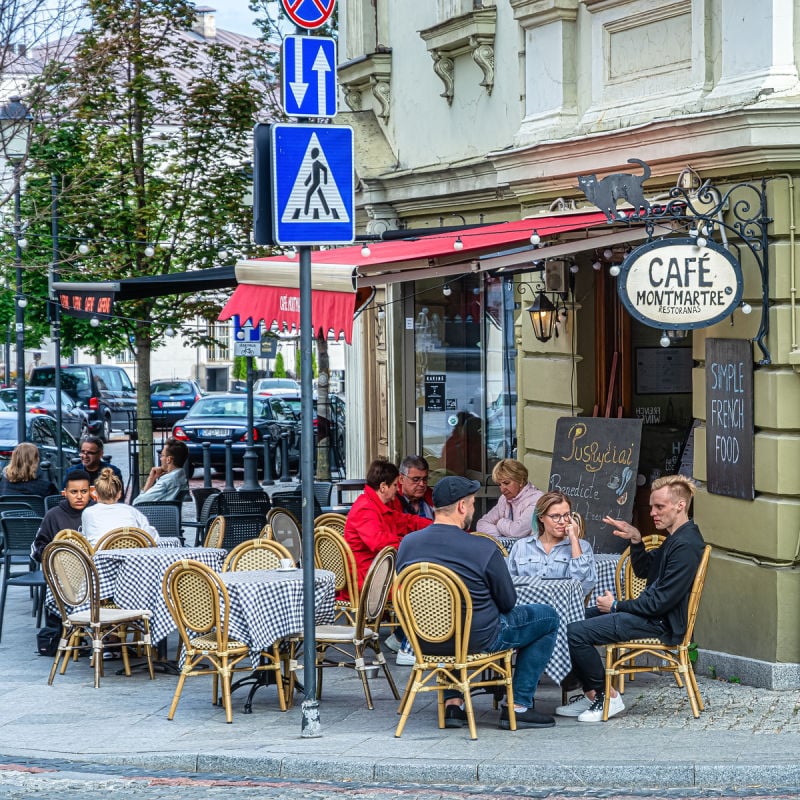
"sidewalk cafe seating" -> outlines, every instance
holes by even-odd
[[[296,564],[300,564],[302,557],[302,540],[300,523],[293,513],[281,507],[274,506],[267,515],[267,525],[266,538],[280,542],[291,554]]]
[[[350,547],[343,537],[334,529],[324,526],[315,528],[314,539],[314,565],[316,569],[324,569],[334,573],[337,598],[335,602],[335,620],[342,616],[348,625],[355,625],[359,606],[359,591],[355,558]],[[346,594],[346,598],[337,599],[341,593]]]
[[[186,678],[192,676],[212,676],[212,704],[217,706],[221,682],[222,700],[227,723],[232,723],[231,689],[231,676],[234,671],[252,670],[248,643],[230,639],[228,633],[230,602],[226,588],[216,573],[205,565],[195,561],[177,561],[166,570],[163,581],[163,592],[168,607],[177,625],[183,647],[184,658],[176,689],[168,715],[170,721],[174,717]],[[276,687],[281,711],[286,710],[283,682],[280,676],[281,662],[277,642],[270,652],[262,652],[258,671],[274,671],[276,675]],[[239,666],[242,661],[246,661],[246,666]]]
[[[315,530],[320,527],[323,526],[336,529],[339,534],[343,535],[346,521],[346,515],[335,512],[325,512],[315,518],[314,523]]]
[[[221,513],[220,509],[221,491],[215,488],[204,488],[192,490],[197,505],[196,520],[183,523],[185,527],[192,527],[196,529],[194,546],[199,546],[201,541],[207,532],[208,525],[210,521]]]
[[[28,505],[39,517],[43,517],[46,511],[44,497],[36,495],[26,494],[18,493],[20,494],[7,494],[2,497],[2,502],[6,504],[15,503],[23,503]],[[61,500],[64,498],[60,495],[53,495]],[[0,503],[0,511],[6,510]]]
[[[505,559],[508,555],[508,551],[501,541],[497,538],[489,534],[477,531],[471,531],[472,535],[481,536],[492,541],[496,545]]]
[[[65,673],[71,653],[84,646],[83,641],[88,638],[91,642],[94,673],[94,686],[98,689],[103,670],[103,653],[106,648],[120,648],[126,677],[131,675],[126,639],[129,632],[139,630],[143,633],[141,642],[145,651],[150,678],[154,679],[149,624],[151,612],[145,609],[106,608],[101,606],[99,595],[99,577],[92,559],[78,545],[66,540],[54,540],[44,549],[42,563],[45,578],[58,607],[62,622],[61,637],[49,676],[48,685],[52,684],[61,659],[61,674]]]
[[[466,586],[459,576],[447,568],[430,562],[420,562],[407,567],[395,578],[393,594],[394,607],[414,652],[415,661],[399,710],[401,717],[395,732],[396,738],[401,736],[417,694],[421,692],[438,692],[438,728],[445,728],[445,711],[444,690],[449,688],[460,692],[463,696],[471,739],[477,739],[477,735],[471,693],[473,688],[501,687],[506,691],[510,729],[516,730],[512,684],[512,649],[496,652],[470,653],[468,646],[472,621],[472,599]],[[443,655],[426,649],[430,643],[444,643],[452,640],[455,655]]]
[[[37,627],[41,627],[41,622],[44,603],[44,593],[45,581],[42,573],[35,561],[30,557],[31,547],[42,521],[40,516],[16,516],[14,512],[8,511],[0,515],[0,557],[3,569],[2,586],[0,590],[0,638],[2,632],[8,586],[25,587],[32,591],[34,603],[33,612],[37,619]]]
[[[245,571],[278,569],[281,565],[281,559],[292,559],[291,554],[280,543],[261,538],[245,540],[228,553],[223,564],[223,572],[244,570]]]
[[[96,543],[94,548],[96,552],[103,550],[112,550],[147,547],[155,547],[156,543],[149,533],[140,528],[133,526],[125,526],[113,529],[102,536]]]
[[[147,519],[150,524],[157,530],[161,538],[178,538],[183,546],[184,540],[182,531],[181,510],[181,503],[177,501],[155,501],[139,503],[136,507]]]
[[[263,522],[272,505],[268,494],[262,490],[223,490],[219,499],[219,512],[225,516],[236,514],[260,514]]]
[[[91,543],[80,532],[73,529],[62,529],[55,534],[54,541],[69,541],[82,549],[85,553],[91,557],[94,553],[94,549]]]
[[[225,522],[224,544],[216,545],[230,551],[243,542],[251,539],[258,538],[264,525],[264,516],[259,513],[236,513],[234,514],[226,514],[224,518]]]
[[[338,625],[317,625],[315,631],[318,696],[322,696],[323,668],[345,666],[357,671],[361,679],[367,705],[370,710],[374,708],[366,670],[378,667],[382,668],[395,699],[400,697],[380,646],[379,629],[395,572],[396,550],[391,547],[385,547],[376,556],[366,576],[357,606],[354,624]],[[345,662],[327,660],[327,654],[331,650],[349,659]],[[374,661],[369,665],[364,658],[368,649],[374,653]],[[339,538],[337,533],[329,532],[327,536]]]
[[[203,547],[210,548],[222,548],[225,535],[225,518],[222,516],[216,516],[209,522],[205,538],[203,543]]]
[[[605,690],[605,699],[603,711],[603,721],[607,721],[611,686],[616,682],[618,691],[622,692],[622,679],[624,675],[633,675],[640,672],[671,672],[684,683],[694,718],[698,718],[704,705],[696,680],[689,654],[697,613],[709,562],[711,546],[706,545],[692,587],[689,599],[687,629],[681,642],[674,645],[663,644],[658,638],[638,639],[606,645]],[[659,660],[657,664],[636,665],[635,659],[641,656],[649,656]]]

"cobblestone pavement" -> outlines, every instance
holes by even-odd
[[[223,774],[193,775],[176,771],[146,771],[132,768],[85,765],[51,761],[0,762],[0,799],[17,800],[47,796],[49,800],[65,800],[79,797],[85,800],[113,797],[117,800],[152,798],[163,800],[184,799],[190,791],[198,798],[240,798],[257,797],[269,800],[297,800],[298,796],[311,800],[407,800],[507,800],[511,798],[540,798],[548,800],[570,800],[574,798],[601,798],[605,800],[655,800],[747,798],[751,800],[786,800],[797,797],[797,789],[790,789],[766,794],[752,788],[735,792],[678,790],[618,792],[611,790],[556,788],[543,789],[521,786],[426,786],[410,784],[389,785],[354,782],[316,782],[296,780],[269,780]]]

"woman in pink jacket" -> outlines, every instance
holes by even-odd
[[[528,469],[520,462],[513,459],[503,459],[496,464],[492,472],[492,478],[500,487],[501,495],[496,505],[477,522],[476,530],[499,538],[518,539],[530,536],[533,528],[533,514],[537,500],[544,493],[528,481]]]

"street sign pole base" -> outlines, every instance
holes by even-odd
[[[301,738],[319,738],[323,736],[320,722],[319,703],[316,699],[307,699],[302,702],[301,707],[302,712],[301,731]]]

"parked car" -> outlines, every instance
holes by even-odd
[[[253,391],[254,395],[277,396],[291,396],[300,395],[301,391],[300,384],[295,380],[288,378],[263,378],[256,381],[253,386]]]
[[[136,411],[136,391],[126,371],[120,366],[94,364],[84,365],[75,365],[61,366],[61,384],[63,389],[75,403],[88,412],[89,421],[97,421],[101,422],[99,435],[106,441],[110,440],[112,428],[123,430],[128,428]],[[43,366],[32,369],[29,386],[46,387],[53,386],[55,382],[55,366]]]
[[[39,451],[43,474],[58,485],[58,467],[60,462],[62,474],[71,466],[73,459],[79,458],[79,446],[77,440],[62,425],[62,446],[60,452],[56,445],[56,423],[54,418],[45,414],[26,413],[26,440],[36,445]],[[0,411],[0,469],[9,462],[12,452],[19,442],[17,431],[17,413],[10,411]]]
[[[194,381],[186,380],[161,380],[151,382],[150,387],[151,414],[154,426],[170,427],[176,422],[184,417],[189,410],[202,395],[202,391]]]
[[[188,478],[192,476],[196,468],[201,468],[203,463],[202,442],[210,442],[211,466],[219,471],[225,468],[225,439],[233,440],[233,467],[242,469],[247,435],[247,397],[240,394],[216,394],[203,397],[195,403],[184,418],[174,425],[172,432],[173,437],[186,443],[189,450],[189,458],[185,467]],[[263,468],[263,442],[269,436],[276,445],[272,450],[273,475],[280,475],[282,471],[282,451],[279,443],[282,432],[287,433],[289,449],[289,467],[299,464],[300,420],[290,404],[280,397],[255,397],[253,401],[254,441],[259,461],[259,468]]]
[[[103,424],[99,421],[90,422],[88,412],[79,406],[62,389],[61,394],[62,418],[62,425],[74,438],[79,440],[87,434],[95,435],[101,432]],[[35,414],[46,414],[56,419],[57,391],[54,387],[32,387],[26,386],[25,393],[26,411]],[[0,390],[0,396],[8,410],[17,411],[17,388],[7,388]]]

